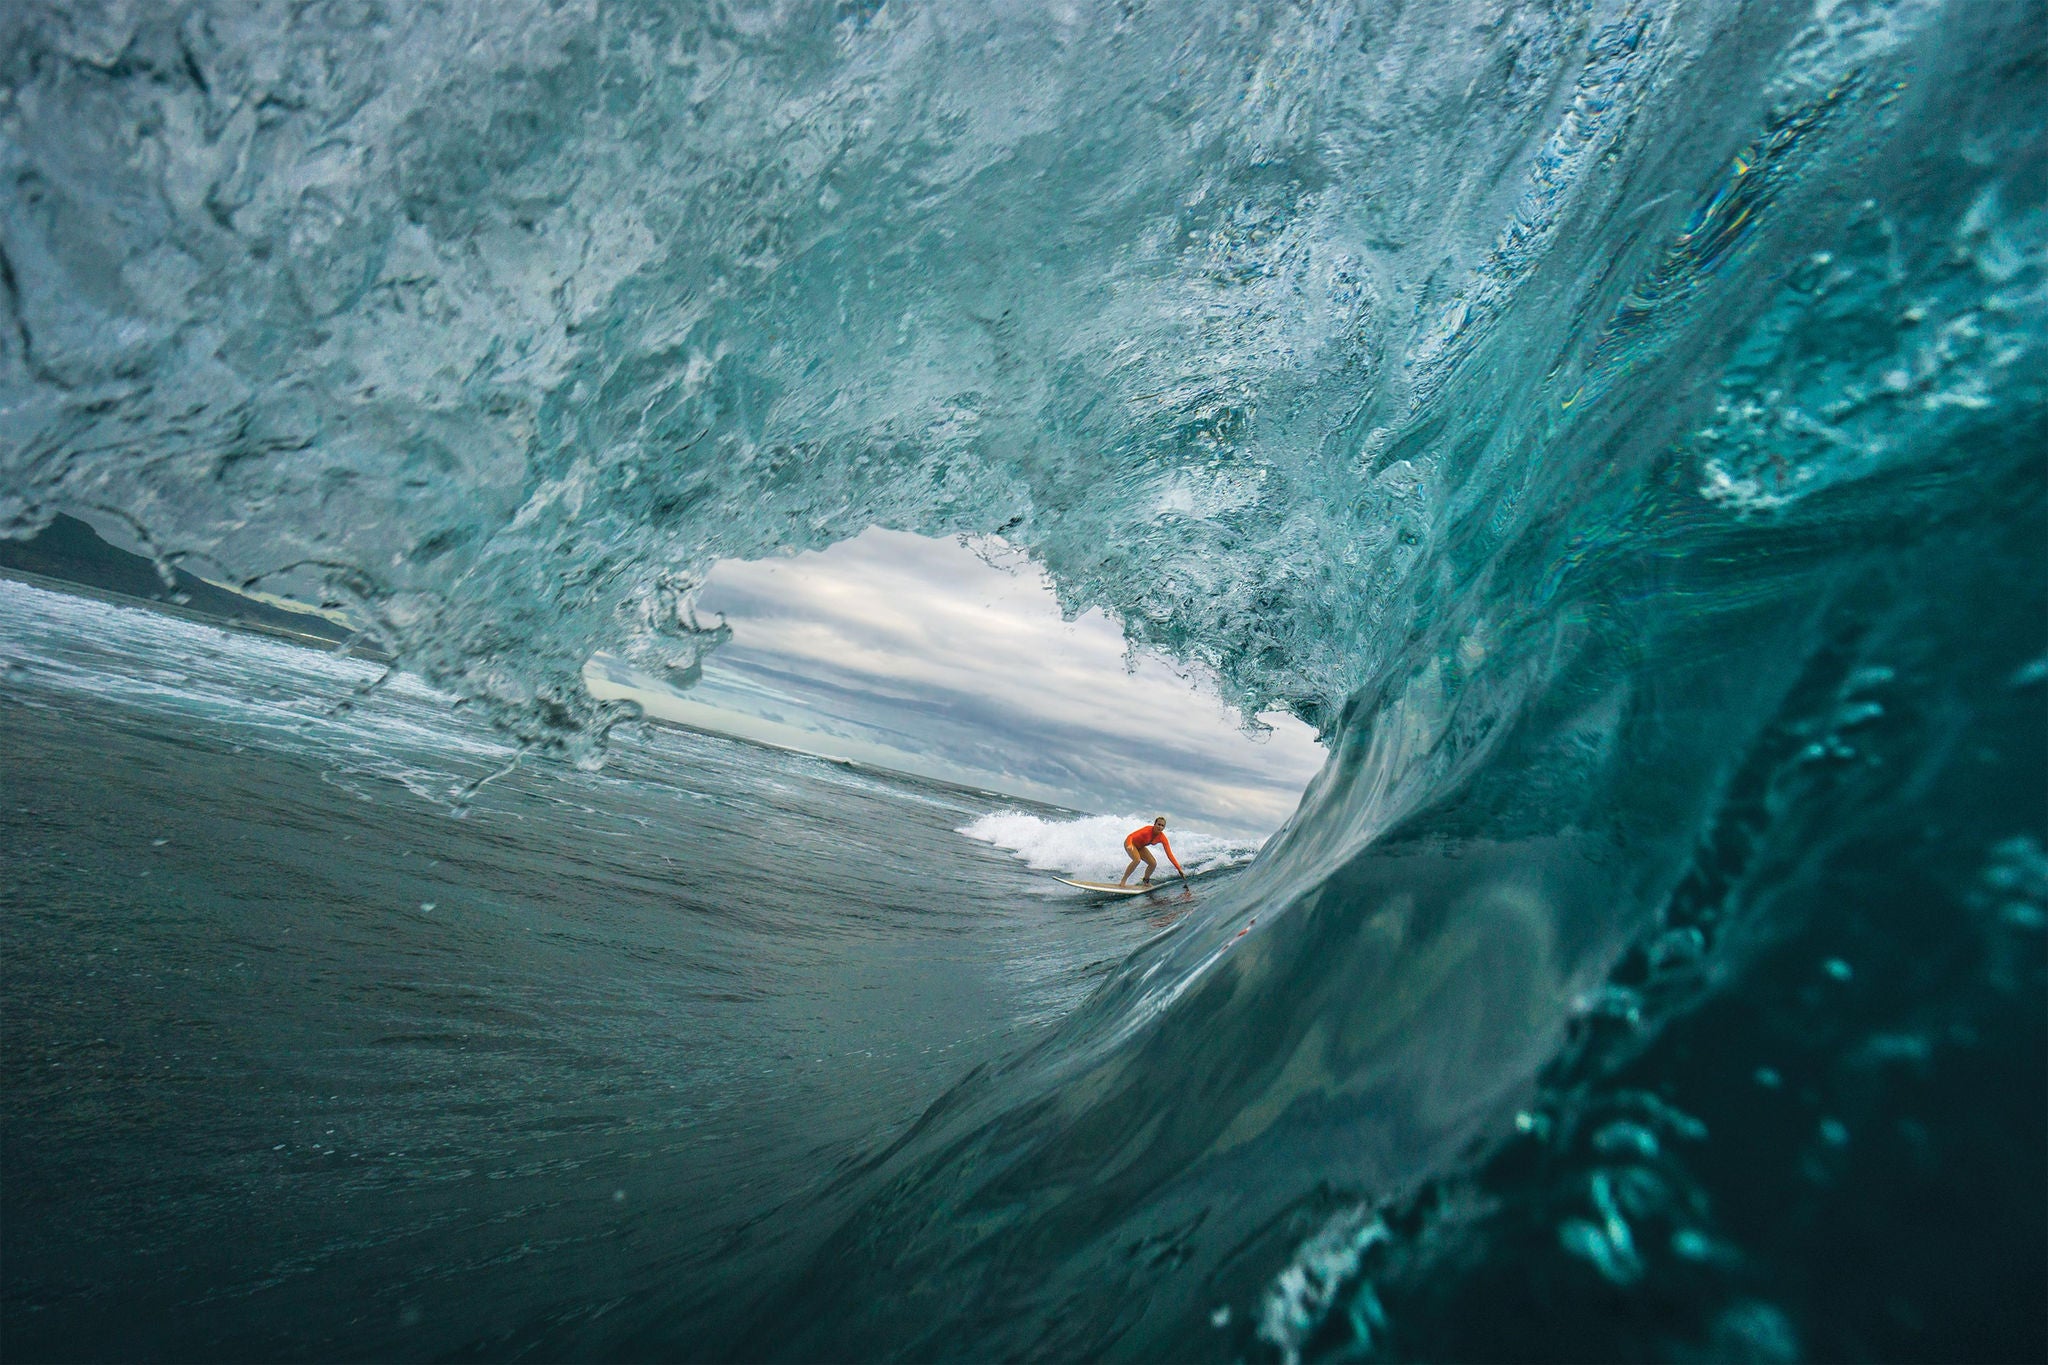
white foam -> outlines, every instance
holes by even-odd
[[[1033,868],[1096,880],[1113,879],[1121,874],[1128,861],[1122,850],[1122,840],[1141,825],[1150,823],[1151,815],[1091,815],[1069,820],[1053,820],[1010,809],[985,815],[958,829],[965,836],[1004,849]],[[1241,865],[1256,856],[1257,845],[1187,829],[1176,829],[1169,825],[1168,839],[1188,874]],[[1170,876],[1171,864],[1162,855],[1160,868]]]

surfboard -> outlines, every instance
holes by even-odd
[[[1052,879],[1076,888],[1100,894],[1117,895],[1134,895],[1167,888],[1167,882],[1155,882],[1150,885],[1122,885],[1110,883],[1079,881],[1056,876]]]

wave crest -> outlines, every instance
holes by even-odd
[[[1086,880],[1112,880],[1122,873],[1127,862],[1121,848],[1123,838],[1133,830],[1152,821],[1150,816],[1091,815],[1067,820],[1050,819],[1016,811],[999,811],[981,817],[960,828],[958,833],[1009,852],[1035,870],[1063,873]],[[1257,855],[1257,846],[1169,826],[1169,841],[1189,875],[1243,865]],[[1171,867],[1162,857],[1160,867],[1170,875]]]

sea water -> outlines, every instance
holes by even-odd
[[[2048,937],[2048,29],[2027,0],[1437,0],[1425,3],[784,3],[24,4],[0,16],[0,535],[29,536],[69,509],[120,525],[162,565],[347,611],[402,671],[302,681],[304,660],[226,665],[179,641],[75,662],[98,628],[29,625],[8,693],[9,820],[8,873],[5,1348],[11,1353],[515,1354],[750,1358],[2033,1359],[2048,1353]],[[836,545],[871,529],[1001,539],[1043,569],[1061,602],[1216,680],[1240,715],[1292,711],[1331,754],[1285,827],[1173,925],[1046,901],[1031,856],[1060,834],[1001,835],[989,804],[698,740],[626,733],[578,681],[594,654],[685,687],[724,635],[695,608],[713,564]],[[637,1223],[630,1133],[705,1115],[765,1157],[725,1166],[726,1138],[674,1151],[665,1216]],[[455,1137],[324,1119],[367,1073]],[[331,909],[306,959],[289,916],[304,885]],[[348,1162],[414,1162],[432,1181],[347,1184]],[[589,1168],[602,1174],[569,1209],[526,1186]],[[773,1087],[803,1064],[829,1073],[815,1099]],[[194,915],[183,952],[136,946]]]
[[[377,664],[0,580],[7,871],[0,893],[4,1019],[5,1308],[9,1350],[33,1358],[806,1355],[846,1329],[824,1316],[793,1325],[780,1305],[832,1308],[871,1268],[844,1238],[905,1197],[903,1166],[923,1130],[951,1126],[1123,1052],[1156,1014],[1247,944],[1262,902],[1234,880],[1256,850],[1192,830],[1178,838],[1195,883],[1109,905],[1065,893],[1032,870],[1115,871],[1114,838],[1137,817],[1080,815],[661,726],[623,732],[604,771],[533,760],[448,696]],[[1995,849],[1958,927],[1878,904],[1811,930],[1749,989],[1773,1004],[1719,1006],[1685,1031],[1742,1125],[1719,1154],[1662,1078],[1614,1087],[1573,1115],[1591,1165],[1561,1164],[1565,1184],[1591,1179],[1593,1221],[1510,1173],[1488,1201],[1526,1203],[1597,1286],[1632,1287],[1664,1258],[1699,1281],[1678,1290],[1712,1309],[1742,1261],[1724,1226],[1836,1188],[1866,1144],[1906,1145],[1878,1160],[1939,1169],[1944,1184],[2019,1172],[1997,1135],[2038,1121],[2038,1094],[2009,1083],[2041,1057],[2025,1016],[2037,994],[2048,858],[2024,838]],[[1386,1222],[1310,1195],[1242,1286],[1215,1283],[1169,1350],[1203,1355],[1310,1338],[1326,1301],[1398,1238]],[[1424,1067],[1439,1095],[1465,1087],[1444,1066],[1515,1078],[1531,1061],[1477,1054],[1520,1036],[1489,1024],[1484,990],[1430,1010],[1397,950],[1328,975],[1391,1023],[1397,1067]],[[1368,1342],[1405,1291],[1404,1324],[1485,1353],[1552,1354],[1526,1325],[1558,1310],[1508,1279],[1501,1315],[1468,1322],[1443,1287],[1396,1262],[1348,1311]],[[867,1353],[970,1354],[1016,1330],[1017,1312],[934,1311],[914,1299],[866,1305]],[[2027,1300],[1934,1270],[1954,1209],[1932,1207],[1912,1249],[1878,1246],[1972,1308],[1976,1340],[2024,1340]],[[1152,1277],[1177,1266],[1201,1211],[1096,1252],[1050,1249],[1020,1277],[1103,1276],[1129,1255]],[[1394,1188],[1430,1164],[1385,1127],[1416,1120],[1385,1083],[1339,1130]],[[1801,1337],[1783,1310],[1757,1295],[1717,1310],[1717,1348],[1743,1358],[1791,1357]],[[1512,902],[1457,953],[1457,972],[1510,983],[1530,945]],[[1223,1056],[1156,1054],[1121,1082],[1198,1102]],[[1919,1015],[1897,1021],[1877,989],[1895,934],[1923,937]],[[1204,1175],[1205,1204],[1295,1180],[1291,1161]],[[1880,1077],[1902,1072],[1962,1108],[1885,1118]],[[1646,997],[1586,977],[1575,1013],[1632,1024]],[[1697,964],[1709,940],[1685,925],[1652,945],[1652,975]],[[1973,1195],[2020,1214],[2001,1253],[2026,1256],[2026,1191],[1992,1183]],[[1844,1078],[1825,1081],[1831,1038],[1870,1012]],[[1550,1141],[1558,1119],[1540,1100],[1512,1115],[1525,1140]],[[1737,1163],[1716,1209],[1692,1185],[1717,1157]],[[1989,1170],[1938,1159],[1935,1143],[1988,1144]],[[1744,1155],[1782,1150],[1794,1161],[1767,1182]],[[1624,1342],[1655,1338],[1632,1304],[1618,1320]],[[1108,1279],[1112,1313],[1150,1306]],[[1172,1188],[1174,1170],[1138,1168],[1139,1187]],[[1059,1355],[1059,1327],[1041,1320],[1027,1329]],[[1296,1016],[1311,1022],[1342,1012],[1313,999]]]
[[[10,1355],[28,1358],[436,1357],[459,1351],[608,1351],[651,1305],[714,1322],[803,1246],[835,1182],[907,1129],[946,1088],[1041,1037],[1133,949],[1177,924],[1199,897],[1179,887],[1132,906],[1077,898],[972,832],[992,822],[1013,845],[1055,840],[1080,816],[663,727],[622,735],[604,773],[548,762],[511,767],[518,750],[434,690],[365,662],[0,580],[6,874],[0,888],[0,972],[4,972],[5,1314]]]

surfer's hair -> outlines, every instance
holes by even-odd
[[[1163,815],[1156,815],[1153,822],[1156,825],[1164,825],[1166,822],[1166,817]]]

